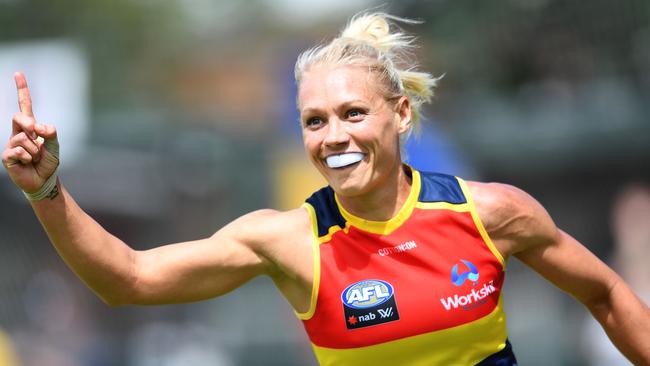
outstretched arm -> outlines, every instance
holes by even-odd
[[[505,256],[513,255],[529,266],[558,287],[567,292],[584,304],[603,327],[614,344],[625,356],[637,365],[650,365],[650,310],[630,289],[626,283],[612,270],[576,240],[564,232],[558,229],[544,208],[534,199],[524,192],[513,187],[499,184],[470,183],[480,216],[493,240]]]
[[[105,230],[79,207],[65,189],[61,188],[61,194],[54,199],[33,202],[32,206],[55,248],[71,269],[96,293],[106,302],[112,305],[133,304],[162,304],[194,301],[223,295],[258,275],[268,273],[271,267],[264,257],[256,252],[256,245],[264,245],[254,238],[254,228],[264,224],[266,220],[273,220],[274,213],[270,211],[258,211],[242,217],[226,226],[210,237],[205,239],[162,246],[144,251],[133,250],[125,243]]]
[[[259,211],[245,216],[228,225],[209,238],[197,241],[175,244],[144,251],[136,251],[105,230],[81,209],[57,179],[55,173],[58,166],[58,145],[55,126],[38,124],[33,115],[30,95],[24,76],[18,72],[15,76],[20,109],[14,116],[12,122],[12,135],[2,155],[3,164],[15,184],[26,193],[38,218],[56,249],[71,269],[108,304],[152,304],[186,302],[217,296],[226,293],[257,275],[269,272],[272,267],[262,254],[266,238],[262,232],[263,227],[273,223],[278,214],[270,211]]]

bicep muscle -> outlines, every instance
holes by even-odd
[[[196,301],[222,295],[227,293],[259,275],[266,273],[269,262],[256,250],[264,243],[259,243],[255,221],[261,219],[253,213],[236,220],[220,230],[211,237],[205,239],[168,245],[144,251],[135,252],[135,282],[132,289],[131,303],[146,304],[179,303]]]

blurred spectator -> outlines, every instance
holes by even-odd
[[[0,328],[0,366],[18,366],[19,364],[11,341],[7,335]]]
[[[35,272],[26,285],[23,295],[23,307],[28,321],[13,331],[14,340],[16,351],[20,356],[22,366],[42,365],[55,366],[80,366],[85,365],[102,366],[111,365],[114,358],[105,350],[106,340],[102,339],[102,332],[95,328],[96,315],[89,313],[87,308],[80,305],[80,295],[74,291],[76,287],[70,284],[64,275],[50,269],[43,269]],[[0,356],[0,366],[5,365]]]
[[[234,366],[226,351],[219,347],[214,340],[220,335],[215,330],[199,323],[180,324],[161,322],[152,322],[136,328],[130,337],[128,353],[129,364],[135,366],[172,366],[195,365]]]
[[[614,238],[614,251],[611,265],[640,297],[646,304],[650,303],[650,267],[647,263],[650,252],[650,186],[639,184],[631,184],[624,187],[616,198],[612,212],[611,221],[612,231]],[[631,365],[610,342],[602,329],[593,318],[589,317],[583,329],[584,337],[583,351],[590,365],[597,366],[608,366]]]

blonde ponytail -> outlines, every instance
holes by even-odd
[[[298,57],[295,68],[295,75],[296,81],[299,85],[304,72],[315,65],[355,65],[366,66],[371,70],[377,72],[379,80],[388,100],[404,95],[408,96],[411,105],[412,113],[411,120],[416,132],[419,126],[421,104],[431,102],[438,79],[428,73],[414,70],[417,66],[412,57],[415,37],[405,33],[395,24],[399,22],[409,24],[419,24],[419,21],[398,17],[383,13],[365,13],[356,15],[351,19],[340,35],[328,44],[315,47],[304,52]]]

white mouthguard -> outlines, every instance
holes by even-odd
[[[364,154],[356,152],[352,153],[344,153],[344,154],[328,156],[326,159],[327,164],[329,168],[338,168],[346,166],[357,163],[363,159]]]

